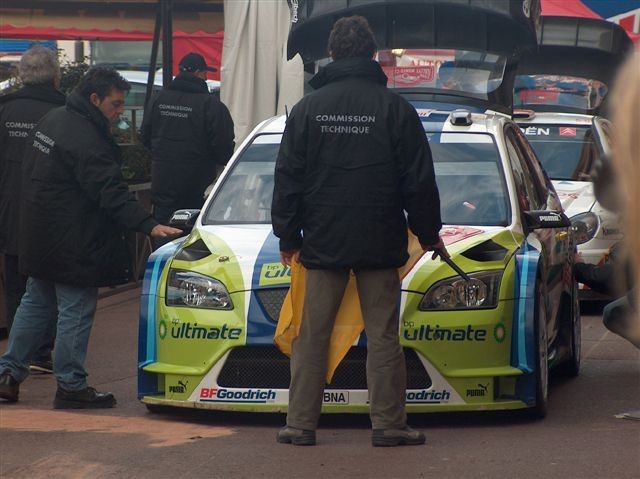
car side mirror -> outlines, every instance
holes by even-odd
[[[191,232],[196,222],[201,210],[197,209],[182,209],[180,210],[176,210],[172,215],[169,221],[169,226],[181,229],[187,234]]]
[[[567,216],[562,212],[547,210],[532,210],[523,212],[526,224],[527,227],[531,230],[546,228],[562,228],[571,226],[571,222]]]

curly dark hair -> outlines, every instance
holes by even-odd
[[[132,86],[114,69],[105,67],[93,67],[88,70],[77,85],[74,90],[84,98],[88,100],[92,93],[96,93],[101,100],[108,96],[114,88],[120,91],[128,92]]]
[[[353,57],[361,57],[371,59],[377,50],[377,46],[374,35],[366,18],[359,16],[351,16],[349,17],[344,17],[336,21],[329,36],[328,49],[331,56],[334,60]]]

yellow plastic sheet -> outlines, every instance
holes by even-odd
[[[333,375],[338,366],[358,337],[364,329],[364,324],[357,291],[355,275],[351,274],[339,309],[331,336],[328,359],[328,364],[326,380],[327,384],[331,382]],[[304,303],[306,270],[302,264],[294,260],[291,267],[291,286],[282,306],[274,338],[274,342],[285,355],[291,356],[292,341],[297,337],[302,319],[302,312]],[[409,272],[424,253],[416,236],[409,232],[408,252],[410,257],[406,264],[398,270],[401,280]]]

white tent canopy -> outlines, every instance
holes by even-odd
[[[290,61],[286,61],[286,51],[287,39],[290,26],[290,12],[286,0],[224,0],[225,32],[221,76],[222,86],[221,90],[222,100],[229,108],[235,124],[236,144],[240,143],[258,123],[271,116],[285,113],[285,107],[289,109],[303,96],[303,68],[302,61],[298,55]]]

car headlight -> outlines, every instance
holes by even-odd
[[[233,305],[229,294],[225,286],[219,281],[213,278],[194,272],[172,269],[169,272],[166,295],[166,304],[170,306],[185,306],[196,308],[227,310],[233,309]]]
[[[481,272],[469,274],[470,282],[458,277],[451,278],[437,282],[426,292],[418,308],[423,311],[444,310],[485,309],[496,307],[501,279],[503,272],[498,270],[491,272]]]
[[[570,220],[572,225],[571,230],[574,236],[576,244],[582,244],[592,239],[596,233],[598,228],[599,222],[598,216],[590,211],[573,216]]]

